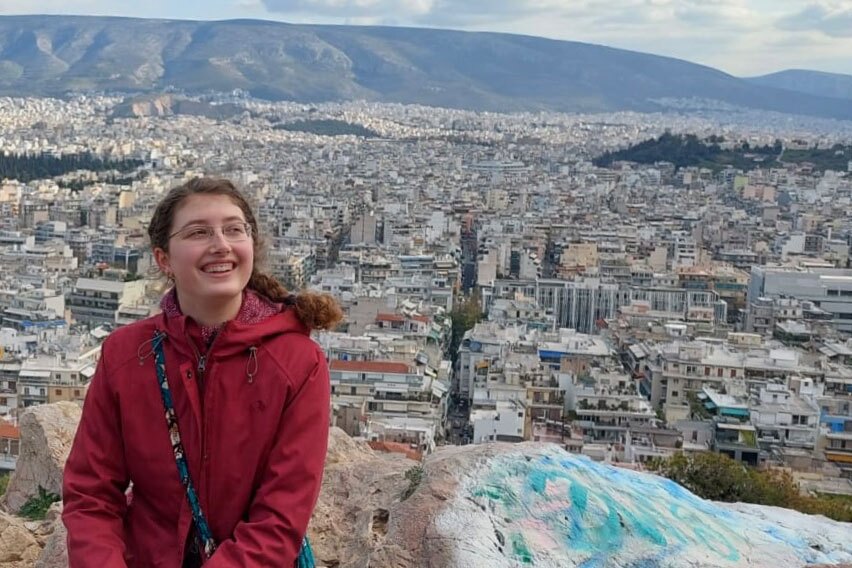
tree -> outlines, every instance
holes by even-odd
[[[458,350],[465,332],[474,327],[476,323],[480,321],[482,317],[481,303],[479,293],[475,291],[474,293],[467,297],[460,300],[453,309],[451,313],[452,329],[452,339],[450,349],[454,362],[457,356]]]
[[[750,489],[749,474],[744,465],[720,454],[705,452],[688,455],[680,453],[666,460],[654,462],[652,469],[683,486],[695,494],[707,499],[729,502],[744,501]]]
[[[748,467],[724,455],[710,452],[702,452],[688,455],[679,453],[667,459],[655,459],[648,463],[649,469],[676,482],[702,498],[727,502],[744,502],[789,508],[808,514],[821,514],[838,521],[852,522],[852,501],[825,495],[814,496],[802,495],[799,487],[793,476],[786,470],[772,469],[763,471]]]

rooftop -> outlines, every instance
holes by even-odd
[[[394,361],[354,361],[334,360],[330,362],[330,370],[357,372],[390,373],[401,374],[406,374],[410,372],[410,366],[406,363]]]

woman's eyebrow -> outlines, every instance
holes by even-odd
[[[209,221],[205,219],[196,219],[188,221],[181,227],[183,228],[194,225],[210,225]],[[235,221],[246,222],[242,217],[238,216],[231,216],[222,220],[223,224],[224,223]]]

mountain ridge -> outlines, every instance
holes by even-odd
[[[846,99],[852,99],[852,75],[801,69],[789,69],[761,76],[747,78],[748,81],[754,84],[821,96]]]
[[[568,112],[665,111],[664,99],[707,99],[747,108],[852,120],[852,109],[847,101],[760,85],[709,67],[677,59],[591,44],[512,34],[409,28],[306,25],[260,20],[201,21],[84,16],[1,16],[0,21],[0,95],[62,95],[78,92],[156,93],[171,87],[190,92],[245,90],[260,98],[309,102],[362,100],[419,104],[483,111],[564,111]]]

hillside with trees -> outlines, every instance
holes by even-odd
[[[132,171],[143,164],[142,160],[130,159],[114,160],[102,158],[87,152],[76,154],[66,154],[58,157],[48,153],[34,154],[0,154],[0,179],[14,179],[24,183],[34,180],[51,178],[80,170],[84,170],[97,172],[115,170],[122,172]]]

